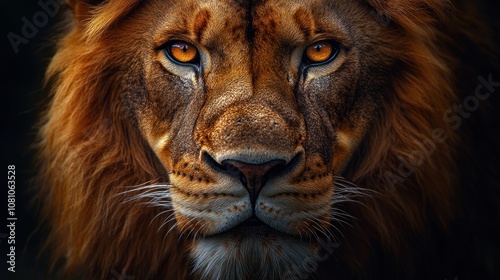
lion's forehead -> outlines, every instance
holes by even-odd
[[[157,37],[161,37],[170,33],[185,35],[207,47],[212,47],[225,45],[238,49],[243,53],[256,50],[259,45],[270,45],[278,48],[282,43],[296,44],[310,39],[313,34],[320,32],[337,32],[340,24],[335,7],[329,7],[322,1],[300,1],[268,0],[266,1],[188,1],[172,5],[168,3],[164,3],[165,8],[163,16],[165,24],[161,25]],[[241,45],[250,45],[251,49],[241,49]],[[265,52],[269,52],[268,48]]]

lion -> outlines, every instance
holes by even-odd
[[[68,0],[66,28],[47,71],[47,84],[53,91],[40,130],[40,194],[49,231],[47,247],[56,267],[68,278],[103,279],[120,276],[124,279],[369,279],[455,279],[464,261],[456,254],[462,232],[461,213],[474,206],[466,180],[463,162],[472,158],[468,116],[485,113],[497,86],[491,33],[473,4],[466,1],[426,0],[383,1],[321,0],[205,0],[172,1],[166,0]],[[491,276],[497,270],[487,262],[468,262],[481,275]]]

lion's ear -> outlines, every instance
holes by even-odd
[[[75,17],[79,22],[83,22],[89,19],[93,14],[93,12],[96,8],[98,6],[104,2],[106,0],[67,0],[68,5],[73,12],[73,13]]]

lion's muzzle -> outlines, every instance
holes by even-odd
[[[253,207],[261,190],[265,186],[268,180],[282,176],[296,168],[298,159],[302,153],[300,138],[297,132],[298,128],[292,128],[280,114],[267,106],[258,104],[236,105],[222,113],[212,127],[206,142],[202,149],[203,153],[202,160],[216,172],[225,174],[237,179],[248,191]]]

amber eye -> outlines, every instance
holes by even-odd
[[[174,62],[178,64],[198,64],[199,60],[199,54],[197,48],[193,45],[184,41],[174,41],[167,44],[166,49],[167,56]]]
[[[319,41],[312,44],[307,47],[305,51],[304,60],[306,63],[314,65],[318,65],[326,63],[330,61],[337,55],[339,51],[339,47],[337,43],[331,41],[323,40],[324,41]]]

